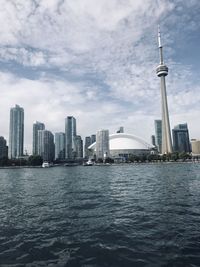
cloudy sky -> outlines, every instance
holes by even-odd
[[[178,123],[188,122],[191,138],[200,138],[200,15],[200,0],[194,0],[105,0],[1,0],[0,11],[0,115],[0,134],[8,139],[9,127],[9,111],[16,103],[23,107],[25,112],[25,148],[31,151],[32,135],[32,123],[37,120],[45,123],[47,129],[53,132],[64,131],[64,118],[72,114],[77,120],[77,131],[83,138],[102,128],[108,128],[111,133],[116,131],[119,126],[124,126],[127,133],[135,134],[150,142],[150,137],[154,132],[154,119],[161,118],[159,79],[156,77],[155,70],[159,62],[157,44],[157,26],[159,22],[161,27],[165,61],[169,68],[169,73],[167,80],[168,101],[170,114],[171,128]]]

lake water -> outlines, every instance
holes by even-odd
[[[74,167],[60,167],[41,169],[0,169],[0,266],[82,266],[86,267],[151,266],[200,266],[200,164],[185,163],[187,164],[143,164],[110,166]]]

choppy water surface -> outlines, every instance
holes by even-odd
[[[86,267],[151,266],[200,266],[200,164],[172,164],[142,165],[131,165],[84,167],[58,167],[46,169],[0,169],[0,266],[82,266]]]

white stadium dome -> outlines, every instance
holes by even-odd
[[[149,144],[142,139],[138,137],[131,134],[119,133],[115,133],[117,134],[113,134],[109,135],[109,136],[110,156],[113,157],[123,156],[128,155],[126,156],[133,154],[137,155],[146,154],[150,153],[150,152],[153,147],[153,146]],[[90,149],[94,151],[96,150],[96,142],[89,146],[89,150]]]
[[[109,136],[110,146],[110,150],[118,150],[123,149],[121,150],[127,149],[131,149],[148,150],[153,147],[140,138],[136,136],[130,134],[120,133],[116,133],[118,134],[113,134]]]

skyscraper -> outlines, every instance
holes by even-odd
[[[34,121],[33,128],[33,139],[32,150],[32,154],[34,155],[38,155],[38,131],[40,130],[44,130],[45,128],[45,127],[44,123],[43,123],[36,121],[35,123]]]
[[[75,147],[74,138],[76,135],[76,119],[72,116],[68,116],[65,120],[65,136],[66,140],[65,151],[65,158],[68,159],[74,159],[75,157],[74,152],[75,154]]]
[[[91,143],[92,145],[95,141],[96,143],[96,136],[97,135],[93,134],[91,136]]]
[[[154,121],[155,129],[155,143],[157,147],[159,153],[162,153],[162,120],[156,120]]]
[[[99,159],[104,159],[108,157],[109,157],[110,153],[109,148],[109,130],[99,130],[96,135],[96,158]]]
[[[16,106],[10,109],[10,119],[9,138],[9,158],[18,158],[22,156],[23,156],[24,140],[24,109],[18,105],[14,105]]]
[[[179,152],[191,152],[189,137],[188,126],[187,128],[187,123],[183,124],[180,124],[174,127],[174,129],[172,129],[173,143],[173,147],[174,151]]]
[[[5,156],[7,159],[8,155],[8,148],[6,144],[6,141],[3,136],[0,136],[0,159],[4,158]]]
[[[43,162],[44,161],[52,162],[54,159],[54,150],[55,152],[54,145],[54,137],[52,133],[50,131],[46,130],[38,130],[38,154],[43,158]]]
[[[91,138],[92,137],[88,136],[86,137],[85,138],[85,144],[84,148],[85,158],[89,159],[87,158],[89,158],[90,151],[89,153],[88,147],[92,144],[91,139]]]
[[[170,127],[169,116],[167,100],[166,88],[165,77],[166,76],[168,75],[168,67],[164,64],[163,57],[163,52],[162,48],[161,41],[160,29],[158,27],[158,40],[160,55],[160,63],[158,67],[156,69],[157,76],[160,77],[161,85],[161,93],[162,113],[162,149],[161,153],[164,154],[171,153],[172,151],[172,145]]]
[[[59,133],[55,133],[55,159],[64,160],[65,158],[65,133],[61,132],[57,132]]]
[[[80,159],[83,158],[83,143],[82,139],[80,135],[78,135],[74,137],[75,151],[75,157],[76,159]]]

